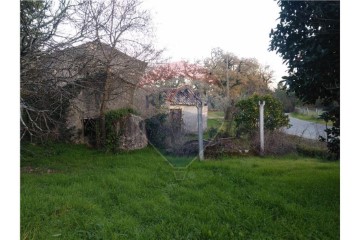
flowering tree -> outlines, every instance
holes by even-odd
[[[209,73],[207,69],[197,64],[192,64],[183,60],[182,62],[171,63],[165,64],[151,68],[146,74],[140,82],[139,86],[165,87],[177,87],[185,84],[189,84],[199,81],[205,83],[209,85],[215,85],[219,83],[217,79]]]

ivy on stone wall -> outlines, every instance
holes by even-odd
[[[133,109],[129,108],[125,108],[121,109],[113,110],[107,112],[105,115],[106,135],[106,140],[105,147],[107,151],[111,151],[116,152],[119,148],[119,140],[124,131],[124,118],[128,116],[130,114],[136,114],[136,113]],[[119,128],[116,126],[120,125],[120,127]]]

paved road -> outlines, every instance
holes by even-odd
[[[324,131],[327,127],[324,125],[310,122],[294,118],[293,118],[289,116],[291,127],[288,129],[284,128],[283,131],[288,134],[300,136],[304,138],[313,139],[318,139],[320,135],[321,136],[326,137],[326,133]]]

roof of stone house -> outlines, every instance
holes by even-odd
[[[169,102],[171,106],[172,105],[181,105],[196,106],[197,104],[200,100],[200,95],[198,91],[194,91],[188,86],[184,86],[180,88],[172,88],[164,89],[163,93],[165,94],[165,100]]]
[[[97,74],[105,71],[105,67],[110,66],[110,72],[119,76],[119,78],[126,78],[133,84],[137,84],[145,70],[147,63],[144,62],[120,52],[119,50],[99,41],[93,41],[76,46],[56,51],[44,57],[41,61],[38,70],[43,69],[43,73],[48,75],[45,78],[52,77],[59,79],[64,79],[64,85],[77,79],[82,78],[85,76]]]

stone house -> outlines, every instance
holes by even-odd
[[[71,133],[71,141],[75,143],[92,143],[94,131],[94,124],[99,117],[102,107],[104,112],[124,108],[133,108],[133,97],[136,85],[143,74],[147,65],[146,63],[131,57],[99,41],[95,41],[58,51],[45,58],[42,62],[43,68],[48,69],[45,78],[50,78],[49,73],[50,68],[51,79],[56,79],[56,85],[63,88],[72,89],[70,97],[69,95],[67,110],[65,118],[67,130]],[[140,131],[141,120],[137,117],[133,116],[130,124],[128,128],[135,129],[134,124],[140,126],[133,140],[128,136],[129,141],[136,141],[140,143],[136,146],[130,148],[140,148],[146,146],[147,144],[145,131]]]

